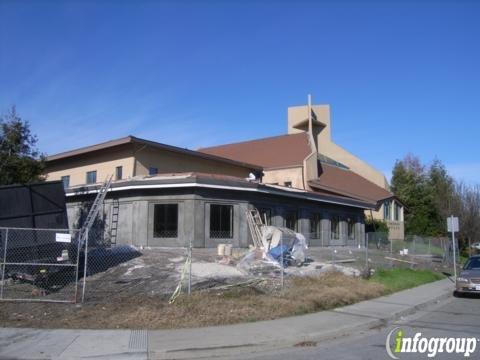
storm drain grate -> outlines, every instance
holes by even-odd
[[[131,330],[129,342],[129,349],[142,350],[147,350],[147,331],[145,330]]]

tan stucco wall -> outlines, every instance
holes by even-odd
[[[122,166],[123,178],[133,177],[133,155],[131,147],[123,147],[116,149],[114,148],[80,156],[70,159],[47,164],[45,174],[47,180],[60,180],[62,176],[70,176],[70,186],[82,185],[86,183],[86,172],[97,170],[97,182],[103,182],[108,176],[114,175],[116,166]]]
[[[243,167],[196,157],[164,150],[160,150],[148,147],[136,151],[136,176],[143,176],[148,175],[149,167],[156,167],[159,173],[203,172],[201,173],[219,174],[239,177],[244,178],[248,177],[251,170]]]
[[[394,207],[397,202],[394,200],[390,202],[390,219],[385,219],[384,214],[384,209],[385,205],[383,203],[379,210],[370,212],[369,210],[364,212],[366,217],[373,217],[373,219],[385,221],[389,229],[389,240],[404,240],[404,207],[399,203],[397,203],[401,206],[400,211],[400,217],[398,221],[394,220]]]
[[[303,180],[303,167],[298,167],[282,169],[271,169],[273,170],[268,169],[264,171],[263,183],[269,184],[273,184],[284,185],[284,183],[289,181],[292,182],[292,187],[295,188],[304,189]]]

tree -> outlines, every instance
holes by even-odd
[[[37,142],[37,137],[31,133],[28,121],[24,121],[18,116],[15,106],[12,106],[10,110],[4,115],[0,117],[0,185],[7,185],[17,183],[25,183],[37,181],[42,181],[41,174],[44,168],[44,157],[39,151],[36,146]]]
[[[435,190],[430,181],[427,169],[416,156],[409,154],[402,161],[397,161],[393,169],[392,184],[391,188],[393,192],[402,202],[406,204],[405,215],[405,232],[408,234],[423,235],[438,235],[437,219],[438,217],[435,201]]]
[[[408,154],[403,160],[397,161],[393,169],[392,184],[391,188],[395,195],[401,199],[406,205],[405,218],[405,230],[407,234],[432,236],[447,235],[446,218],[452,214],[458,216],[460,222],[459,247],[464,249],[473,242],[480,240],[480,186],[470,186],[457,181],[450,176],[441,161],[436,158],[429,167],[422,164],[418,157]]]
[[[456,191],[456,185],[454,180],[448,173],[445,167],[441,161],[436,158],[431,165],[429,171],[429,180],[434,196],[434,203],[436,210],[435,216],[432,220],[434,223],[438,235],[446,235],[446,231],[445,222],[447,217],[451,215],[458,202],[458,194]]]
[[[480,186],[471,186],[467,185],[462,182],[458,182],[455,187],[456,200],[452,207],[452,213],[457,216],[458,216],[460,224],[460,230],[458,238],[459,240],[459,247],[464,248],[468,247],[470,253],[471,250],[470,245],[475,242],[480,240]]]

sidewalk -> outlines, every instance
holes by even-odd
[[[311,314],[274,320],[225,326],[190,329],[166,330],[47,330],[0,328],[0,359],[78,359],[92,357],[99,359],[155,359],[192,358],[237,355],[243,352],[277,348],[288,347],[302,341],[312,340],[317,341],[325,340],[380,326],[450,296],[453,291],[453,283],[447,279],[379,298],[332,310]]]

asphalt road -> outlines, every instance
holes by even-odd
[[[418,312],[411,316],[404,318],[389,326],[346,337],[336,339],[320,343],[294,347],[261,353],[241,355],[243,359],[273,360],[290,359],[314,359],[329,360],[370,359],[374,360],[381,359],[390,359],[385,346],[388,332],[396,327],[401,327],[409,336],[413,337],[415,333],[420,332],[427,338],[436,337],[473,337],[480,339],[480,297],[456,298],[452,297],[434,306]],[[462,354],[448,354],[444,353],[435,355],[434,359],[468,359]],[[431,359],[425,354],[410,354],[404,353],[397,355],[400,359]],[[469,359],[480,359],[480,340],[476,343],[476,349]]]

